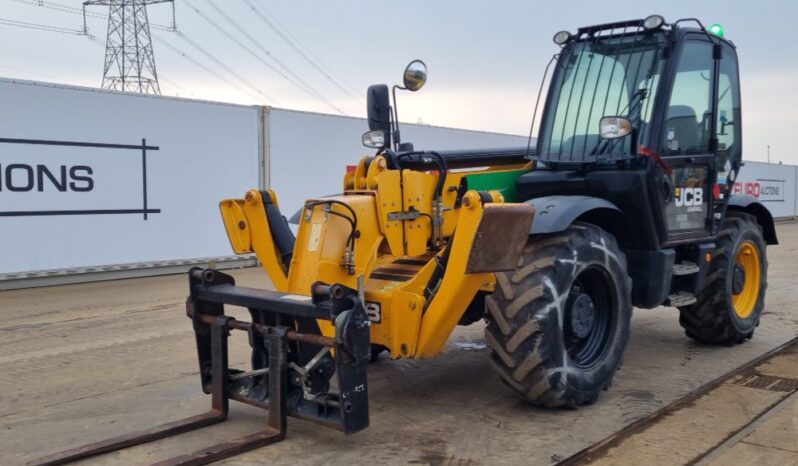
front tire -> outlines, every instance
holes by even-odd
[[[621,363],[622,355],[628,341],[631,315],[631,281],[628,276],[625,256],[620,250],[614,237],[597,226],[578,223],[559,233],[529,240],[516,271],[497,273],[497,290],[485,299],[489,321],[485,336],[492,349],[491,362],[504,381],[530,403],[546,407],[577,406],[594,402],[601,391],[607,389]]]
[[[704,289],[698,294],[696,304],[680,307],[680,322],[688,337],[699,342],[730,345],[742,343],[751,338],[758,324],[764,306],[765,292],[767,285],[767,269],[766,248],[761,229],[754,216],[740,212],[729,212],[717,239],[710,270]]]

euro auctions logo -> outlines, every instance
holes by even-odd
[[[42,164],[33,165],[22,163],[13,163],[4,165],[0,162],[0,193],[4,190],[12,192],[23,192],[53,190],[64,192],[68,191],[77,192],[89,192],[93,190],[94,182],[92,178],[93,170],[90,166],[82,165],[69,166],[61,165],[57,168],[52,167]]]
[[[90,142],[0,138],[0,217],[31,217],[105,215],[140,215],[146,221],[151,214],[159,214],[161,210],[152,208],[149,203],[147,179],[147,154],[160,149],[156,146],[148,145],[143,138],[140,144],[125,144]]]
[[[733,193],[738,194],[743,194],[750,195],[754,197],[759,198],[761,193],[761,186],[759,182],[745,182],[741,183],[739,182],[734,184]]]
[[[763,202],[784,202],[784,180],[768,179],[757,179],[756,181],[748,182],[739,182],[735,183],[732,192],[734,194],[742,194],[752,196]]]

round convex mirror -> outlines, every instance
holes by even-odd
[[[403,79],[404,87],[411,91],[417,91],[425,84],[427,77],[427,67],[423,61],[419,60],[414,60],[405,68]]]

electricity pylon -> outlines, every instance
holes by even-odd
[[[147,12],[147,5],[167,2],[172,3],[174,16],[174,0],[88,0],[83,2],[84,14],[84,30],[85,28],[85,7],[100,5],[109,7],[107,36],[102,88],[125,91],[156,94],[160,93]]]

